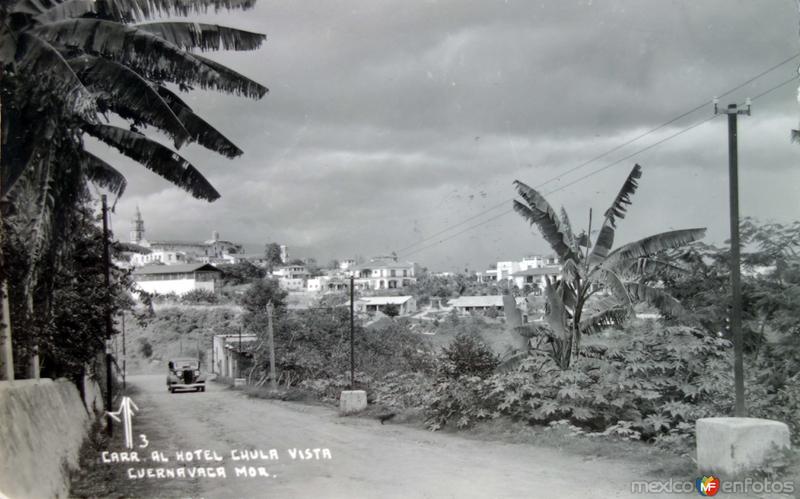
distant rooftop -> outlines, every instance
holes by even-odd
[[[549,275],[559,274],[561,272],[561,268],[557,266],[547,266],[549,267],[532,268],[512,273],[512,277],[534,276]]]
[[[370,297],[362,297],[357,300],[368,305],[383,305],[392,304],[401,305],[405,303],[409,300],[413,298],[412,296],[374,296]]]
[[[219,272],[219,269],[210,264],[200,263],[195,263],[191,264],[163,265],[149,265],[135,269],[133,273],[135,275],[150,275],[165,274],[186,273],[190,273],[198,271],[214,271]]]

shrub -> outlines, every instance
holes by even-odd
[[[194,289],[184,294],[181,298],[181,302],[185,304],[215,304],[219,301],[217,295],[212,291],[201,289]]]
[[[454,378],[475,376],[483,378],[491,374],[498,365],[499,360],[489,347],[476,336],[462,333],[456,336],[449,345],[443,348],[439,370],[440,374],[449,378]]]
[[[139,351],[144,358],[150,358],[153,353],[153,348],[149,341],[145,338],[141,337],[138,339],[139,343]]]
[[[440,380],[435,389],[435,398],[428,415],[428,425],[434,430],[452,422],[462,428],[478,420],[503,415],[535,424],[548,424],[555,421],[566,421],[590,433],[649,440],[664,445],[691,445],[694,423],[697,418],[729,414],[732,406],[732,387],[729,342],[690,328],[678,326],[665,328],[654,325],[640,327],[636,330],[608,332],[585,347],[577,364],[571,370],[560,370],[545,352],[535,351],[515,371],[495,374],[485,379],[475,376]]]

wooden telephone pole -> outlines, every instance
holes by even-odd
[[[354,390],[354,277],[352,274],[350,277],[350,390]]]
[[[111,304],[110,263],[109,244],[107,195],[101,195],[102,206],[103,228],[103,256],[105,284],[107,293],[107,299],[105,312],[106,332],[106,393],[105,399],[106,411],[111,412],[113,400],[112,387],[112,364],[111,339],[113,327],[111,312]],[[107,429],[109,437],[113,435],[113,420],[109,414],[107,417]]]
[[[275,354],[274,343],[273,318],[274,306],[270,300],[267,305],[268,331],[269,362],[270,372],[269,374],[270,378],[271,390],[276,391],[277,389],[277,382],[275,368]]]

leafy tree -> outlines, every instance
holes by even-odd
[[[400,312],[400,307],[396,304],[390,303],[385,305],[381,308],[381,312],[387,316],[392,318],[398,316]]]
[[[3,202],[2,219],[10,218],[27,250],[24,276],[11,284],[23,287],[23,294],[30,297],[42,277],[51,289],[56,273],[43,271],[57,256],[72,235],[66,231],[86,193],[87,179],[121,196],[127,182],[113,166],[84,150],[84,136],[92,136],[197,197],[212,201],[220,195],[197,169],[177,153],[141,133],[148,125],[160,130],[172,140],[176,149],[192,141],[230,158],[243,152],[198,115],[167,84],[175,85],[181,93],[196,87],[261,99],[268,89],[220,64],[197,54],[195,50],[252,50],[262,45],[264,35],[209,24],[173,21],[140,23],[162,17],[206,12],[209,7],[232,9],[252,7],[253,0],[197,0],[190,2],[175,0],[11,0],[0,3],[0,104],[3,140],[0,155],[0,197]],[[127,128],[106,124],[110,112],[129,124]],[[33,307],[29,304],[27,314],[33,315]]]
[[[227,264],[217,265],[217,268],[222,271],[222,277],[225,285],[238,285],[247,284],[259,279],[263,279],[266,275],[266,271],[247,261],[243,261],[235,264]]]
[[[73,236],[68,245],[63,248],[60,262],[49,262],[44,271],[55,274],[54,279],[46,284],[41,279],[32,291],[35,311],[50,311],[46,313],[29,314],[29,298],[22,287],[13,286],[10,291],[11,318],[25,334],[16,336],[14,344],[15,353],[21,358],[29,357],[35,350],[40,356],[42,375],[50,377],[66,377],[74,381],[78,387],[82,387],[86,367],[104,350],[107,333],[105,318],[107,310],[113,317],[132,306],[133,283],[127,271],[113,267],[110,296],[105,281],[102,231],[96,226],[96,218],[85,204],[70,222],[69,229]],[[12,238],[6,240],[4,251],[10,264],[8,278],[13,282],[24,277],[26,269],[22,263],[26,259],[24,242],[17,239],[17,233],[12,232]]]
[[[275,266],[283,264],[281,257],[281,249],[279,244],[272,242],[274,243],[268,243],[265,247],[265,258],[267,261],[268,270],[272,270]]]
[[[451,343],[442,349],[440,374],[452,378],[477,376],[482,378],[490,375],[499,364],[498,358],[487,345],[474,335],[460,333],[454,338]]]
[[[560,218],[539,192],[517,180],[515,184],[522,201],[514,200],[514,210],[532,225],[536,225],[563,265],[561,278],[553,282],[548,277],[545,293],[547,297],[546,326],[540,327],[518,328],[519,332],[528,335],[543,333],[549,338],[553,356],[560,367],[565,370],[579,353],[581,336],[611,325],[619,325],[631,311],[634,302],[648,301],[666,315],[678,316],[684,313],[680,303],[660,288],[650,285],[660,272],[681,270],[667,259],[666,251],[685,245],[702,237],[706,233],[704,228],[678,230],[658,234],[618,247],[612,251],[617,219],[623,219],[642,173],[641,167],[636,164],[609,208],[605,211],[598,236],[592,244],[588,235],[576,238],[566,211],[562,209]],[[602,289],[608,290],[609,295],[600,299],[591,300]],[[515,309],[506,311],[507,316],[518,313]],[[587,234],[591,234],[591,214],[590,210],[590,226]]]
[[[271,302],[277,314],[285,308],[285,300],[288,293],[281,289],[276,279],[263,279],[258,281],[253,282],[242,297],[241,304],[245,311],[243,318],[243,324],[247,327],[252,329],[264,327],[266,323],[266,312],[267,304]]]

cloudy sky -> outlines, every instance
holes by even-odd
[[[483,269],[490,263],[548,250],[546,244],[519,216],[509,211],[515,178],[542,190],[556,209],[564,205],[578,229],[586,227],[589,207],[604,212],[635,161],[645,169],[629,216],[621,223],[617,241],[623,242],[672,228],[706,226],[712,243],[728,237],[727,126],[723,116],[669,138],[714,114],[711,104],[591,163],[586,162],[737,86],[794,55],[799,56],[721,99],[722,105],[754,97],[797,75],[800,56],[797,9],[793,0],[686,0],[410,1],[260,0],[254,10],[203,16],[202,20],[268,34],[267,44],[255,52],[211,52],[209,56],[266,85],[271,92],[260,101],[194,91],[186,101],[246,152],[232,161],[192,144],[179,151],[205,174],[223,197],[212,204],[195,200],[148,171],[96,145],[94,149],[117,164],[129,178],[129,189],[118,204],[112,224],[119,235],[126,234],[136,206],[141,206],[149,239],[207,239],[214,230],[255,250],[271,240],[289,245],[292,256],[312,256],[320,260],[391,253],[436,270]],[[741,214],[780,221],[800,220],[800,147],[788,140],[800,117],[795,80],[753,101],[753,116],[739,119]]]

